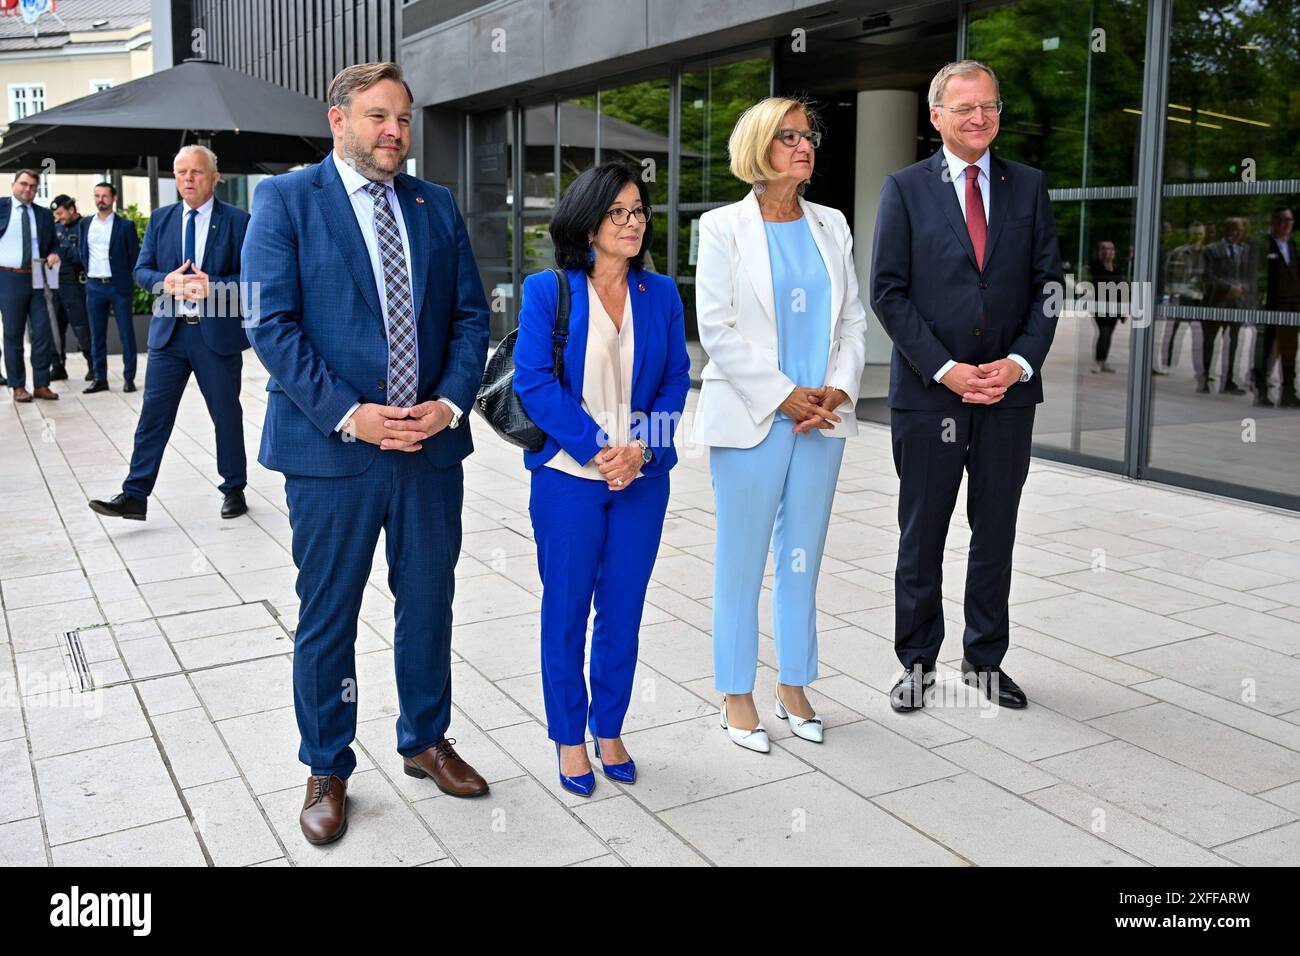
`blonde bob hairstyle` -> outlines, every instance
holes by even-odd
[[[728,141],[731,173],[739,179],[749,184],[774,180],[780,175],[770,164],[770,153],[777,131],[783,127],[786,114],[793,110],[802,110],[808,119],[810,129],[819,130],[819,119],[810,102],[798,98],[768,97],[747,109],[738,119]]]

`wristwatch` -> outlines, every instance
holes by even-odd
[[[642,449],[643,465],[647,465],[653,462],[654,458],[653,452],[650,448],[647,443],[640,439],[636,439],[632,442]]]

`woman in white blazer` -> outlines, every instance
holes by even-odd
[[[771,748],[753,701],[758,651],[758,605],[769,546],[774,552],[773,620],[779,671],[774,711],[799,737],[821,743],[824,728],[803,690],[817,675],[815,588],[846,437],[857,433],[854,413],[865,356],[865,312],[859,300],[850,231],[840,211],[803,200],[802,193],[812,174],[820,134],[810,107],[797,99],[769,98],[748,109],[739,119],[729,141],[731,172],[754,188],[742,201],[706,212],[700,219],[695,302],[700,342],[708,356],[692,434],[694,443],[708,446],[717,513],[713,633],[716,690],[722,692],[721,723],[734,742],[753,751],[766,752]]]

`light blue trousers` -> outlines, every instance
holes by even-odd
[[[758,606],[769,546],[774,550],[774,630],[781,683],[790,686],[808,685],[817,677],[816,586],[845,440],[815,433],[795,435],[791,421],[778,417],[764,441],[751,448],[711,447],[710,462],[716,513],[715,582],[713,600],[713,643],[716,690],[729,694],[746,694],[754,690],[759,642]]]

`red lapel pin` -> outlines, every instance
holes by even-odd
[[[424,200],[422,196],[417,196],[415,200],[417,204],[423,204]]]
[[[644,283],[639,283],[638,285],[638,289],[641,293],[646,291]]]

